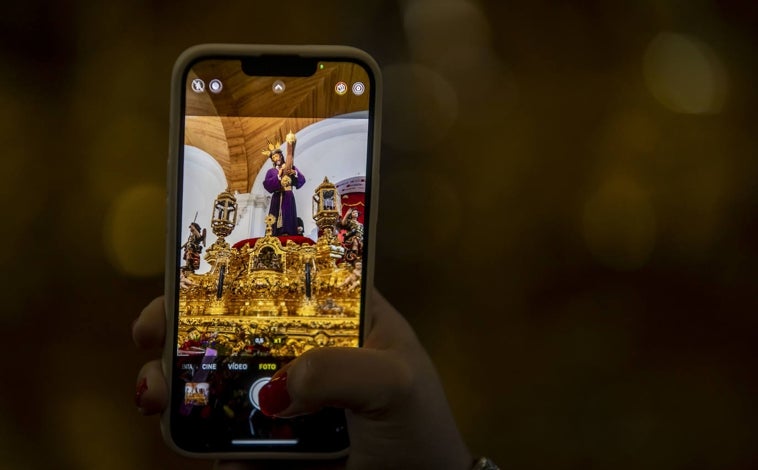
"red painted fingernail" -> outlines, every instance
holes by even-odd
[[[286,372],[278,376],[273,377],[267,384],[263,386],[259,392],[259,400],[261,411],[268,416],[274,416],[284,410],[290,405],[291,401],[287,387],[287,375]]]
[[[141,408],[141,401],[144,394],[147,390],[147,380],[144,376],[137,384],[136,388],[135,403],[138,408]]]

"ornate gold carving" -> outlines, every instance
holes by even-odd
[[[338,263],[344,252],[330,226],[323,226],[323,234],[315,245],[299,245],[290,240],[283,246],[280,239],[271,235],[275,218],[270,216],[266,218],[266,236],[257,239],[253,246],[246,245],[238,249],[232,248],[221,236],[206,252],[205,258],[212,266],[205,274],[185,273],[179,297],[179,350],[188,354],[211,346],[221,354],[263,354],[271,356],[293,356],[314,347],[327,346],[358,346],[359,332],[360,291],[349,286],[354,267],[346,263]]]

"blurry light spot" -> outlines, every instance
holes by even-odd
[[[400,227],[408,227],[408,230],[397,230],[384,240],[391,246],[394,253],[403,256],[417,256],[431,253],[438,255],[437,249],[443,248],[459,234],[462,215],[462,205],[459,192],[460,186],[453,184],[444,175],[433,173],[418,174],[414,172],[407,171],[389,175],[382,185],[394,194],[390,197],[394,199],[400,195],[405,201],[401,206],[402,210],[393,214],[393,222]],[[424,239],[417,242],[409,236],[411,231]],[[413,195],[412,202],[408,202],[407,195]]]
[[[37,153],[38,138],[35,134],[39,122],[29,122],[24,113],[32,115],[31,111],[23,107],[22,98],[0,87],[0,130],[0,148],[2,148],[2,164],[0,168],[0,200],[3,201],[4,212],[2,224],[3,230],[3,244],[7,247],[17,247],[29,242],[27,229],[39,217],[46,194],[45,174],[40,171],[40,167],[34,168],[37,158],[30,158]],[[8,266],[11,260],[20,253],[15,249],[1,249],[0,254],[0,262],[4,266]],[[6,309],[9,315],[12,309]]]
[[[671,33],[660,33],[649,44],[643,58],[643,73],[648,89],[659,102],[672,111],[693,114],[716,113],[722,109],[728,90],[728,79],[726,70],[714,51],[707,45],[693,37]]]
[[[124,427],[118,425],[129,422],[128,407],[116,405],[112,399],[104,399],[105,395],[90,394],[86,395],[56,395],[66,405],[54,407],[58,415],[51,418],[57,425],[60,444],[65,451],[64,457],[75,468],[86,470],[108,468],[113,470],[144,468],[133,432],[125,432]]]
[[[641,267],[647,262],[655,244],[656,236],[656,222],[654,210],[647,194],[634,182],[626,178],[615,178],[606,182],[586,203],[583,215],[583,234],[588,248],[599,263],[621,270],[631,270]]]
[[[123,274],[139,277],[152,276],[161,273],[164,267],[165,191],[157,186],[144,185],[131,188],[119,195],[109,209],[105,219],[104,238],[106,253],[111,264]]]
[[[519,88],[515,78],[509,67],[500,59],[492,48],[465,44],[455,44],[445,49],[445,60],[434,64],[435,70],[445,77],[455,89],[459,105],[458,122],[474,122],[481,121],[482,116],[491,115],[494,109],[499,117],[504,117],[515,109],[519,96]]]
[[[656,197],[662,221],[665,221],[667,236],[671,237],[672,244],[668,248],[679,256],[692,262],[707,257],[713,256],[712,248],[714,243],[730,230],[723,222],[730,217],[729,203],[734,193],[733,175],[737,170],[733,165],[734,154],[725,141],[711,132],[703,131],[699,136],[687,136],[687,142],[667,147],[667,153],[658,159]]]
[[[45,100],[31,99],[32,88],[27,91],[14,86],[4,86],[3,77],[0,77],[0,147],[2,151],[2,162],[0,166],[0,201],[2,201],[3,215],[1,224],[3,249],[0,249],[0,264],[5,272],[0,277],[0,284],[6,293],[0,318],[0,324],[26,319],[29,313],[29,300],[45,289],[46,281],[53,271],[37,268],[46,262],[52,252],[39,244],[51,244],[50,238],[39,221],[44,221],[49,226],[51,185],[49,181],[52,176],[46,169],[56,165],[45,161],[43,147],[45,139],[40,138],[39,132],[50,121],[45,119]],[[67,231],[58,230],[57,235]]]
[[[431,67],[452,86],[457,94],[458,112],[457,118],[466,122],[479,119],[482,113],[495,108],[503,115],[513,108],[517,97],[517,86],[513,75],[491,45],[491,25],[481,7],[474,2],[466,0],[416,0],[407,2],[404,11],[404,24],[410,52],[413,62]]]
[[[386,105],[386,116],[383,135],[385,143],[400,150],[416,150],[433,145],[446,134],[453,124],[458,114],[458,103],[455,89],[441,75],[426,67],[414,64],[407,65],[391,65],[384,69]]]
[[[596,142],[598,155],[603,156],[602,160],[607,162],[618,161],[639,161],[641,156],[651,154],[655,149],[661,138],[659,130],[647,115],[635,109],[626,109],[613,114],[606,122]],[[606,158],[613,155],[614,159]]]
[[[150,149],[158,148],[158,142],[162,147],[166,137],[161,133],[161,129],[152,121],[151,116],[138,114],[122,114],[117,118],[103,121],[101,127],[94,133],[88,149],[89,157],[87,167],[91,191],[96,195],[111,199],[114,193],[123,190],[138,181],[144,181],[146,175],[155,180],[162,180],[165,158],[162,154],[151,154]]]
[[[468,1],[462,0],[417,0],[408,3],[404,13],[404,25],[408,39],[410,49],[416,60],[437,63],[448,60],[448,53],[451,47],[457,47],[462,45],[470,50],[486,48],[490,41],[490,25],[482,10],[476,5]],[[454,59],[459,67],[471,66],[471,61],[478,55],[474,54],[468,56],[460,55]]]

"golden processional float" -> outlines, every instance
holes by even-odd
[[[272,236],[273,215],[266,216],[266,236],[250,240],[239,247],[230,246],[225,239],[235,228],[237,213],[237,200],[228,189],[215,199],[211,228],[217,239],[207,250],[204,258],[212,267],[207,273],[199,274],[183,270],[181,274],[179,301],[179,350],[192,355],[188,344],[211,343],[219,354],[260,354],[277,357],[297,355],[313,347],[330,346],[357,346],[359,334],[360,286],[360,269],[346,262],[342,262],[345,250],[340,244],[335,229],[341,210],[336,187],[326,178],[313,195],[313,218],[319,228],[318,242],[297,243],[289,238],[283,246],[280,238]]]

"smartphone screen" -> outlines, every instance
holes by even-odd
[[[258,392],[282,366],[309,349],[329,346],[356,347],[361,345],[369,227],[375,80],[370,68],[358,61],[326,57],[273,57],[220,56],[197,59],[184,70],[176,186],[176,225],[174,229],[174,291],[175,347],[172,368],[170,433],[174,442],[184,451],[204,453],[335,453],[349,445],[343,410],[326,409],[312,415],[289,419],[269,418],[260,411]]]

